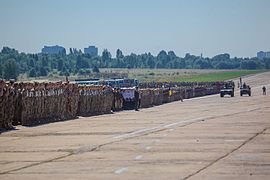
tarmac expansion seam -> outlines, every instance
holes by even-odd
[[[0,175],[5,174],[11,173],[12,172],[17,171],[31,167],[47,163],[57,160],[62,159],[71,155],[72,154],[69,154],[61,156],[55,158],[43,161],[39,161],[38,163],[34,163],[29,165],[14,169],[2,172],[0,172]]]
[[[48,163],[62,159],[63,159],[70,156],[86,152],[89,152],[94,151],[103,146],[108,145],[116,142],[107,142],[109,143],[105,143],[97,146],[92,146],[91,145],[91,149],[84,148],[86,147],[84,145],[83,147],[76,149],[78,150],[75,150],[68,154],[51,159],[43,161],[39,161],[38,163],[34,163],[29,165],[14,169],[2,172],[0,172],[0,175],[5,174],[11,173],[17,171],[21,170],[35,166],[36,166]],[[86,146],[89,147],[90,147],[90,146]]]
[[[253,136],[249,138],[238,146],[232,150],[215,160],[211,162],[211,163],[195,172],[183,178],[183,180],[189,179],[190,178],[200,173],[213,165],[223,159],[224,159],[229,156],[233,153],[238,150],[245,145],[254,139],[259,135],[263,134],[265,131],[269,129],[269,127],[267,128],[265,128],[259,132],[254,134]]]
[[[0,176],[2,174],[6,174],[24,169],[35,166],[48,163],[65,158],[70,156],[87,152],[91,152],[96,150],[104,146],[118,142],[119,142],[137,137],[159,132],[164,131],[176,126],[180,127],[183,127],[196,123],[212,119],[217,119],[215,118],[230,116],[243,113],[255,111],[262,108],[254,108],[256,109],[251,109],[246,111],[242,111],[230,114],[227,114],[219,116],[215,116],[204,118],[196,118],[191,120],[179,121],[175,123],[164,125],[160,127],[156,127],[143,129],[126,134],[122,135],[121,135],[120,139],[119,136],[113,137],[119,139],[113,141],[95,146],[89,146],[89,145],[81,147],[66,155],[61,156],[48,160],[43,161],[18,168],[2,172],[0,172]],[[183,122],[187,122],[184,125]],[[182,123],[182,125],[180,126],[178,125]],[[129,136],[130,134],[135,136]]]
[[[202,118],[196,118],[187,120],[183,120],[168,124],[163,124],[165,125],[155,127],[140,129],[139,130],[128,133],[123,134],[113,137],[115,139],[127,139],[145,135],[158,132],[163,131],[174,128],[175,127],[183,127],[196,123],[202,122],[208,120],[224,117],[234,116],[235,115],[244,113],[251,112],[262,109],[263,108],[254,108],[248,110],[232,113],[215,116],[206,117]],[[264,109],[266,108],[270,108],[270,107],[264,107]]]

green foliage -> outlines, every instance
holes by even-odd
[[[37,75],[35,68],[33,68],[29,71],[29,75],[27,76],[32,77],[36,77]]]
[[[14,59],[11,59],[7,60],[4,64],[4,71],[3,73],[4,79],[8,80],[13,79],[15,79],[16,80],[18,76],[17,67],[18,67],[16,61]]]
[[[111,61],[111,56],[110,52],[106,49],[102,52],[101,63],[101,67],[108,67],[109,63],[110,59]]]
[[[2,78],[3,70],[3,68],[1,64],[0,65],[0,78]]]
[[[92,70],[94,73],[99,73],[100,71],[98,67],[96,66],[94,66]]]
[[[48,72],[46,68],[44,67],[40,67],[39,72],[39,76],[47,76],[48,74]]]
[[[186,54],[185,57],[179,57],[172,51],[167,52],[163,50],[156,56],[154,56],[150,53],[139,54],[139,55],[132,53],[129,55],[123,55],[123,52],[118,48],[116,52],[116,58],[112,58],[111,53],[106,49],[103,51],[101,56],[93,57],[87,54],[83,54],[81,50],[71,49],[69,54],[65,54],[65,52],[53,55],[43,54],[30,54],[20,53],[16,50],[5,46],[0,53],[0,77],[11,76],[8,72],[12,72],[13,76],[11,77],[16,77],[20,74],[27,74],[33,77],[46,76],[56,70],[58,74],[66,75],[64,74],[87,74],[84,69],[91,69],[95,72],[99,72],[99,68],[148,68],[152,69],[159,68],[169,69],[167,68],[184,69],[246,69],[250,70],[259,69],[270,69],[270,59],[260,60],[256,58],[231,58],[229,54],[220,54],[211,58],[206,58],[189,54]],[[13,64],[5,68],[5,64],[12,58]],[[7,70],[7,68],[11,68],[11,70]]]

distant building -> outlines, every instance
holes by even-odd
[[[98,54],[98,48],[94,46],[89,46],[88,48],[84,48],[84,54],[88,54],[92,56],[97,56]]]
[[[261,60],[263,60],[265,58],[270,58],[270,51],[267,52],[261,51],[257,53],[257,58]]]
[[[265,57],[268,58],[270,58],[270,51],[269,51],[265,53]]]
[[[42,53],[45,54],[63,54],[61,53],[66,54],[66,49],[63,47],[57,45],[55,46],[44,46],[44,48],[42,48]]]

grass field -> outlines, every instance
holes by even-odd
[[[211,70],[193,69],[122,69],[118,68],[114,69],[103,68],[105,69],[100,69],[101,73],[109,75],[115,76],[115,74],[124,74],[128,77],[125,78],[133,78],[137,79],[141,82],[207,82],[224,81],[244,76],[259,73],[264,71],[260,70],[217,70],[209,69]],[[65,77],[56,75],[51,75],[47,77],[33,78],[28,78],[25,76],[19,80],[24,81],[65,81]],[[69,79],[71,81],[82,78],[96,78],[92,76],[85,76],[81,77],[75,76],[70,76]]]
[[[219,72],[215,73],[205,74],[190,76],[186,76],[178,78],[175,79],[176,82],[211,82],[220,81],[224,81],[236,78],[261,72],[262,71],[232,71],[230,72]]]
[[[201,70],[199,71],[191,71],[184,73],[164,73],[162,74],[150,73],[147,75],[142,76],[138,75],[134,77],[136,78],[142,82],[150,82],[154,81],[159,82],[165,82],[163,81],[170,82],[209,82],[224,81],[244,76],[259,73],[264,71],[258,70],[219,70],[207,70],[203,71]]]

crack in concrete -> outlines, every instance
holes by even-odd
[[[183,178],[183,180],[186,180],[200,173],[213,165],[223,159],[229,156],[233,153],[238,150],[245,145],[254,139],[259,135],[263,134],[265,131],[269,129],[269,127],[267,128],[265,128],[259,132],[255,134],[251,137],[249,138],[238,146],[232,150],[215,160],[210,163],[206,166],[191,174]]]
[[[184,121],[184,122],[186,122],[184,125],[182,120],[181,121],[174,123],[170,123],[174,125],[169,126],[171,125],[169,124],[161,126],[164,128],[156,127],[151,128],[150,127],[151,131],[146,131],[138,130],[141,132],[138,134],[133,135],[135,136],[130,136],[122,137],[116,140],[102,144],[98,145],[89,145],[83,146],[77,149],[66,155],[61,156],[51,159],[32,164],[22,167],[2,172],[0,172],[0,176],[2,174],[6,174],[24,169],[35,166],[48,163],[68,157],[73,155],[80,154],[87,152],[90,152],[95,151],[99,149],[104,146],[123,141],[143,136],[160,132],[165,131],[172,128],[173,127],[185,127],[192,124],[201,122],[222,117],[232,116],[234,115],[255,111],[260,109],[269,108],[270,108],[270,107],[265,107],[263,108],[256,108],[244,111],[222,115],[203,118],[196,118],[196,120],[192,120],[188,122],[187,121],[189,120]],[[190,175],[183,179],[187,179],[191,177],[205,169],[221,159],[229,155],[227,154],[223,156],[217,160],[207,166],[196,172]],[[256,137],[258,135],[267,130],[265,128],[263,131],[254,136],[249,141]],[[244,142],[238,149],[247,143],[245,142]],[[234,149],[231,153],[237,150],[237,149]],[[182,125],[178,125],[182,122]],[[134,134],[134,131],[130,133]],[[127,135],[130,134],[129,132]]]

